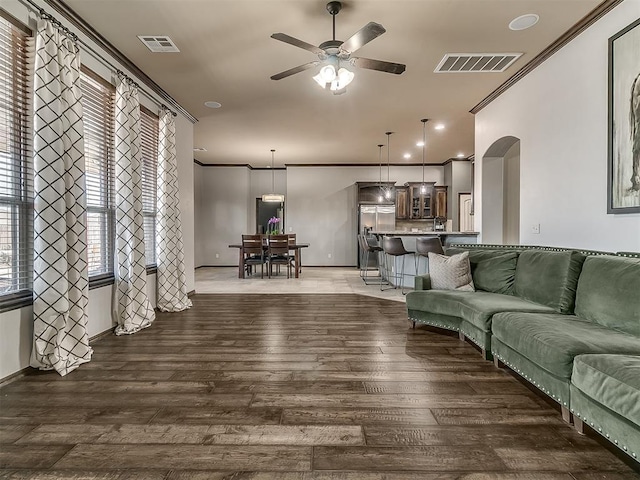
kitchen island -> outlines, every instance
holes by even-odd
[[[415,252],[416,248],[416,238],[421,237],[439,237],[444,248],[453,244],[466,243],[464,244],[477,243],[478,232],[442,231],[424,230],[414,231],[400,230],[386,231],[383,230],[379,231],[372,231],[368,234],[375,236],[378,240],[379,244],[382,245],[382,237],[386,236],[401,237],[406,250]],[[404,274],[402,278],[402,282],[398,282],[398,286],[413,288],[416,274],[421,275],[428,273],[428,262],[426,258],[411,254],[404,257]],[[393,272],[402,272],[403,257],[395,257],[395,261],[393,265]],[[391,275],[390,282],[394,285],[394,277]],[[391,265],[391,258],[388,263]]]

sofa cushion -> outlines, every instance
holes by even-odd
[[[506,345],[557,377],[569,379],[571,375],[574,357],[581,354],[596,353],[612,353],[640,355],[640,338],[607,328],[598,324],[581,320],[574,315],[548,314],[537,314],[516,312],[498,313],[493,317],[492,326],[493,335]]]
[[[431,280],[431,288],[435,290],[475,291],[474,285],[472,280],[468,256],[468,252],[463,252],[459,254],[451,256],[440,255],[433,252],[428,252],[429,266],[429,273]]]
[[[480,250],[469,249],[469,258],[474,285],[476,289],[496,293],[513,294],[513,288],[515,280],[516,266],[518,253],[513,251],[495,250]],[[446,250],[448,255],[460,253],[465,250],[453,247]]]
[[[419,310],[434,313],[458,317],[463,319],[484,331],[489,331],[491,327],[491,319],[495,313],[509,311],[552,313],[553,309],[512,296],[479,291],[471,292],[436,290],[410,292],[407,296],[407,308],[411,310]]]
[[[549,306],[559,313],[573,313],[576,288],[582,265],[585,256],[575,251],[560,251],[528,250],[520,253],[517,262],[514,291],[516,295],[527,300]]]
[[[624,331],[636,336],[640,336],[640,259],[619,257],[605,255],[586,258],[578,283],[575,313],[581,318],[612,328]]]
[[[575,358],[571,380],[573,385],[595,401],[640,426],[640,356],[616,355],[580,355]]]

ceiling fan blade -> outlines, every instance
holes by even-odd
[[[342,53],[352,54],[363,46],[376,38],[386,32],[386,31],[382,25],[374,22],[370,22],[353,35],[340,46],[339,48]]]
[[[316,54],[322,54],[325,52],[318,47],[283,33],[275,33],[271,35],[271,39],[272,38],[289,44],[312,52]]]
[[[401,74],[406,70],[406,65],[402,64],[383,61],[359,57],[352,57],[351,59],[356,66],[362,68],[376,70],[388,73],[397,74]]]
[[[279,80],[311,68],[319,64],[318,60],[301,65],[279,73],[270,77],[273,80]]]

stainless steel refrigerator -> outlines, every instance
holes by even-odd
[[[370,231],[378,232],[395,231],[395,208],[394,204],[382,205],[360,204],[358,208],[358,233],[368,235]],[[378,264],[374,255],[370,255],[367,268],[376,269]],[[364,262],[364,253],[358,245],[358,267]]]

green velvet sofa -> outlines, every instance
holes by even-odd
[[[635,460],[640,462],[640,356],[605,354],[586,354],[575,357],[571,379],[570,392],[571,410],[576,428],[579,432],[583,433],[584,422],[612,442]]]
[[[408,317],[413,322],[454,330],[479,345],[486,359],[490,358],[493,316],[501,312],[511,312],[561,314],[572,313],[578,277],[586,254],[577,251],[562,249],[548,249],[517,247],[499,248],[495,246],[467,246],[447,248],[448,256],[468,250],[475,292],[430,290],[430,278],[428,274],[416,277],[415,290],[407,295]]]
[[[617,255],[597,252],[538,247],[480,246],[465,245],[447,249],[447,255],[468,251],[476,292],[430,290],[430,277],[426,275],[416,279],[416,289],[407,295],[408,318],[413,324],[420,323],[458,331],[461,339],[468,338],[480,346],[486,359],[493,356],[496,365],[504,363],[559,403],[565,420],[571,421],[571,409],[576,417],[576,426],[580,429],[584,421],[592,426],[637,460],[640,449],[640,259],[629,253]]]

